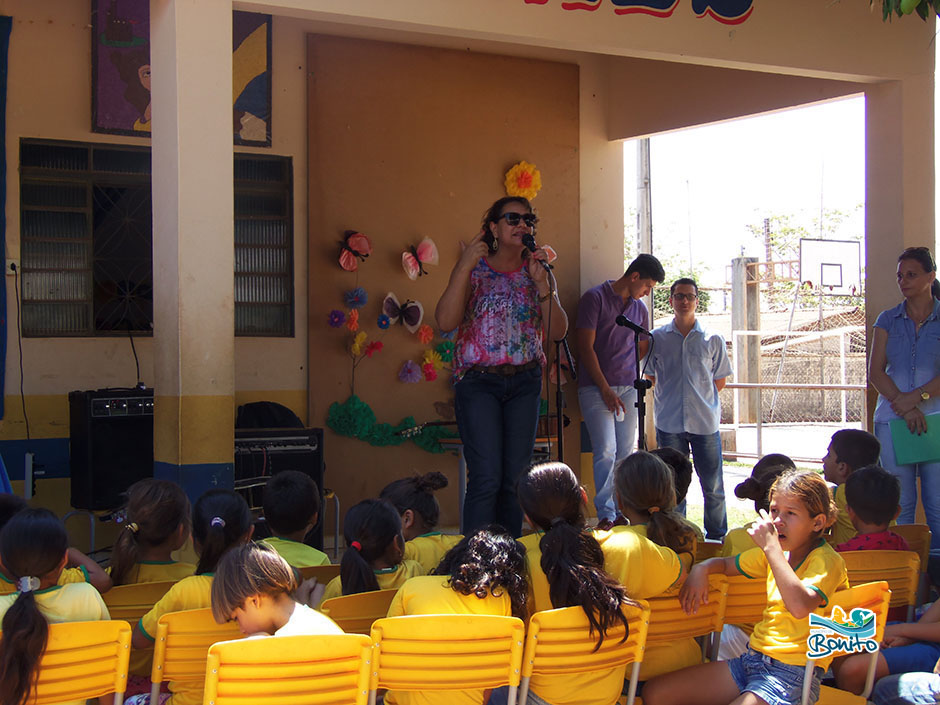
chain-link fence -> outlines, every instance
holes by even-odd
[[[766,385],[759,395],[756,389],[725,389],[720,394],[723,424],[750,425],[757,423],[758,395],[760,400],[760,420],[762,424],[825,423],[863,423],[866,415],[866,397],[864,389],[832,389],[832,387],[863,387],[867,384],[866,372],[865,333],[861,326],[847,326],[831,330],[787,333],[768,331],[734,331],[729,352],[732,364],[734,382]],[[823,389],[807,389],[807,385],[827,387]],[[774,390],[773,385],[786,385]]]

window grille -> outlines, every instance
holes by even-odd
[[[20,146],[21,200],[21,283],[23,335],[34,337],[66,336],[151,335],[153,315],[151,164],[150,148],[22,139]],[[289,157],[248,154],[234,154],[234,240],[235,334],[241,336],[293,336],[293,246],[292,163]]]

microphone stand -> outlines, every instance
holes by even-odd
[[[556,394],[556,413],[558,425],[557,434],[557,460],[564,464],[564,422],[563,409],[565,405],[562,383],[561,352],[564,352],[573,381],[577,379],[577,374],[573,362],[566,336],[561,339],[555,341]]]
[[[639,331],[634,328],[634,347],[636,378],[633,385],[636,390],[636,394],[637,398],[635,404],[637,409],[638,431],[638,449],[643,450],[647,450],[647,442],[645,430],[646,404],[645,397],[646,393],[652,386],[651,382],[641,377],[639,351]]]

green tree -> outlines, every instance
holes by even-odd
[[[671,313],[672,309],[669,303],[669,291],[672,283],[679,278],[688,277],[700,282],[701,277],[693,270],[689,268],[688,264],[682,256],[676,254],[663,256],[656,253],[663,265],[666,274],[663,284],[653,288],[653,318]],[[704,312],[708,310],[711,300],[710,291],[700,288],[697,312]],[[704,270],[704,264],[698,263],[697,270]]]
[[[940,0],[881,0],[882,8],[883,21],[889,21],[894,15],[899,16],[913,14],[915,11],[922,20],[926,20],[932,14],[940,15]],[[870,5],[874,5],[877,0],[870,0]]]

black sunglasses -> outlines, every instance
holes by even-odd
[[[497,221],[504,218],[509,226],[514,227],[518,225],[520,221],[524,222],[527,227],[534,227],[538,221],[538,219],[535,214],[529,213],[522,214],[514,212],[508,212],[498,216]]]

